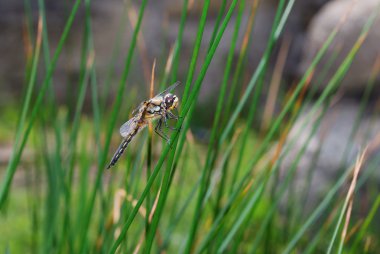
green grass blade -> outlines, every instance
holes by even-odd
[[[281,30],[283,27],[279,26],[274,30],[271,40],[270,44],[259,64],[250,81],[245,92],[244,93],[230,119],[221,137],[220,142],[221,144],[225,141],[232,130],[232,128],[244,106],[247,101],[257,82],[260,78],[268,63],[271,50],[275,41],[277,41]],[[285,10],[289,10],[289,11],[285,11],[283,15],[280,20],[280,24],[284,23],[288,17],[289,13],[294,3],[294,0],[290,0]],[[276,15],[278,19],[280,17]],[[276,24],[277,22],[273,23]]]
[[[37,100],[34,105],[29,123],[26,128],[19,148],[17,152],[13,153],[8,165],[6,172],[5,178],[2,183],[0,193],[0,208],[2,208],[7,197],[12,180],[23,151],[25,146],[34,123],[36,119],[44,97],[50,83],[51,78],[63,46],[64,45],[74,20],[75,15],[78,10],[81,0],[76,0],[71,11],[66,24],[63,32],[58,44],[49,69],[48,70],[41,88],[38,94]]]
[[[95,203],[96,196],[97,192],[100,187],[102,175],[104,171],[106,163],[107,157],[107,152],[109,149],[111,141],[111,137],[116,123],[117,116],[119,112],[121,105],[125,88],[125,84],[128,77],[137,40],[138,33],[139,33],[143,16],[147,2],[147,0],[143,0],[141,4],[137,22],[132,38],[130,46],[127,57],[125,63],[125,67],[119,84],[117,96],[114,105],[108,130],[106,136],[106,141],[98,169],[95,182],[94,187],[91,193],[89,202],[83,226],[83,232],[81,233],[82,237],[80,241],[80,249],[82,253],[86,245],[87,233],[93,210]]]
[[[198,77],[194,83],[194,87],[191,92],[188,99],[186,104],[181,111],[180,117],[178,121],[176,126],[177,130],[179,129],[183,123],[185,117],[189,111],[191,106],[199,92],[202,82],[220,41],[230,19],[232,14],[231,8],[230,6],[230,10],[223,21],[220,29],[217,36],[214,41],[213,45],[208,53]],[[167,155],[170,149],[170,145],[166,145],[146,186],[137,203],[123,227],[120,235],[113,245],[110,252],[114,254],[116,250],[125,236],[144,199],[145,199],[146,195],[158,174],[162,166],[163,162]],[[178,142],[179,132],[175,131],[171,136],[170,140],[173,142],[172,144],[173,150]],[[232,2],[236,5],[236,1]]]

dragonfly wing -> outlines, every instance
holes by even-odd
[[[145,100],[144,102],[140,103],[140,105],[132,111],[132,115],[134,115],[138,113],[141,108],[142,108],[144,104],[146,104]]]
[[[133,117],[125,123],[120,127],[120,133],[122,137],[126,137],[135,130],[138,126],[137,127],[137,122],[135,118],[136,117]]]
[[[179,85],[180,85],[180,82],[178,81],[176,82],[172,85],[160,93],[155,96],[156,97],[162,96],[170,92]]]

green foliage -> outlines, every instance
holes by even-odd
[[[96,63],[91,22],[90,1],[75,1],[54,55],[50,60],[44,1],[39,2],[42,29],[37,31],[36,42],[32,58],[26,70],[28,79],[19,118],[12,110],[4,110],[0,118],[2,122],[19,119],[15,132],[8,130],[16,126],[0,125],[0,141],[9,141],[14,134],[13,151],[0,184],[0,236],[0,251],[8,250],[12,253],[131,253],[137,249],[143,253],[166,251],[172,253],[262,253],[323,252],[334,249],[355,253],[362,249],[372,230],[370,225],[380,204],[378,193],[373,197],[375,201],[370,212],[361,218],[364,222],[347,243],[338,239],[346,213],[347,203],[342,203],[346,193],[342,186],[349,181],[350,169],[345,169],[334,186],[329,189],[320,204],[309,213],[302,211],[302,205],[290,201],[297,167],[307,145],[320,123],[320,117],[291,167],[280,180],[280,167],[285,155],[292,149],[295,140],[290,140],[288,146],[280,147],[282,155],[274,156],[273,152],[287,135],[287,130],[295,121],[302,107],[311,101],[311,96],[305,96],[299,105],[301,95],[311,75],[335,38],[339,27],[332,32],[289,97],[281,103],[283,107],[266,132],[260,135],[251,128],[257,119],[258,104],[269,70],[269,61],[285,27],[295,1],[280,0],[266,49],[256,70],[252,73],[247,87],[238,85],[247,54],[247,48],[241,48],[238,63],[234,69],[234,54],[239,47],[238,38],[243,32],[243,13],[252,6],[256,1],[235,0],[222,2],[204,60],[200,55],[205,26],[208,21],[210,0],[204,1],[192,55],[188,62],[187,74],[181,96],[180,117],[170,137],[170,143],[164,143],[144,132],[134,140],[115,168],[106,172],[105,167],[118,140],[117,124],[126,120],[119,112],[129,112],[138,102],[127,82],[139,41],[147,0],[141,1],[122,72],[115,95],[109,94],[111,83],[109,78],[102,90],[97,82]],[[73,105],[57,105],[51,85],[57,63],[81,3],[85,11],[78,93]],[[208,109],[212,123],[208,144],[198,144],[191,135],[190,124],[194,122],[198,96],[205,76],[229,23],[234,23],[230,45],[215,106]],[[323,91],[317,98],[307,118],[321,111],[323,115],[368,33],[376,13],[370,17],[359,38]],[[157,78],[164,88],[178,79],[178,64],[183,61],[181,51],[188,12],[189,1],[184,0],[177,40],[174,45],[172,68]],[[86,95],[91,99],[91,113],[83,114]],[[289,200],[288,215],[279,211],[282,200]],[[26,148],[32,152],[31,160],[21,160]],[[44,59],[46,73],[38,72],[40,58]],[[380,240],[373,238],[369,251],[374,251]],[[36,88],[37,75],[42,75],[42,87]],[[114,56],[108,72],[112,75],[116,61]],[[236,107],[232,101],[236,94],[241,94]],[[356,190],[363,186],[366,179],[361,177]],[[16,177],[26,175],[23,185]],[[247,118],[242,117],[243,108],[248,110]],[[105,104],[112,95],[113,106]]]

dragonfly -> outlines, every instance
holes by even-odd
[[[132,113],[132,117],[120,127],[120,133],[123,139],[113,156],[107,168],[108,169],[115,165],[133,138],[151,122],[155,120],[158,120],[154,130],[159,136],[169,142],[168,138],[162,130],[163,123],[167,129],[175,130],[176,129],[169,126],[168,121],[170,119],[178,120],[178,116],[171,112],[178,107],[179,101],[178,97],[170,92],[180,84],[178,81],[165,90],[148,100],[142,102]]]

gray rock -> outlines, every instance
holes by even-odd
[[[332,0],[297,0],[294,4],[293,8],[289,17],[286,25],[284,29],[283,37],[287,39],[291,42],[285,66],[284,73],[285,76],[291,79],[297,78],[299,75],[298,71],[300,63],[302,56],[302,51],[306,38],[306,34],[311,21],[315,15],[325,4]]]
[[[315,77],[319,77],[323,68],[335,51],[339,51],[339,56],[328,72],[327,78],[329,78],[335,73],[343,59],[351,49],[358,37],[363,27],[370,16],[380,4],[380,0],[362,0],[358,1],[344,0],[334,0],[325,5],[312,21],[307,36],[307,41],[304,46],[304,51],[303,58],[300,70],[302,74],[309,66],[317,52],[320,49],[327,38],[343,17],[348,13],[346,21],[343,24],[333,44],[328,51],[315,73]],[[359,51],[349,71],[343,81],[342,89],[352,94],[363,91],[370,75],[372,67],[377,59],[380,55],[380,19],[378,18],[375,22],[366,40]],[[320,89],[324,88],[323,84]]]
[[[284,157],[281,168],[282,175],[287,174],[291,168],[301,150],[305,149],[296,168],[296,176],[295,185],[298,193],[304,193],[308,187],[308,177],[312,176],[310,184],[310,194],[308,198],[309,204],[315,204],[336,181],[343,172],[350,169],[357,159],[360,154],[370,142],[379,137],[380,129],[380,117],[378,114],[366,112],[361,118],[358,118],[359,110],[359,103],[352,100],[344,100],[328,109],[325,114],[321,116],[321,111],[309,116],[311,106],[301,114],[291,130],[285,147],[289,147],[289,152]],[[380,150],[378,146],[371,154],[362,171],[371,170],[371,179],[380,184],[379,160]],[[317,123],[320,116],[322,117],[320,124],[313,134],[313,128]],[[357,131],[353,132],[356,125],[358,125]],[[372,167],[375,162],[376,168]]]
[[[111,77],[112,90],[116,87],[124,66],[124,60],[127,53],[132,32],[129,19],[124,19],[125,7],[125,1],[119,0],[104,1],[94,0],[91,4],[91,11],[92,27],[94,36],[96,69],[99,86],[105,85],[110,67],[115,73]],[[140,84],[141,97],[146,94],[146,80],[154,58],[158,59],[157,66],[157,73],[162,73],[167,55],[177,36],[182,6],[182,1],[167,0],[163,1],[149,1],[143,21],[141,36],[145,45],[143,49],[139,46],[136,50],[134,60],[128,81],[128,86]],[[26,62],[24,40],[25,17],[24,2],[8,1],[1,1],[0,14],[0,31],[2,39],[0,43],[0,83],[3,89],[1,96],[8,99],[7,91],[13,93],[20,94],[25,84],[25,66]],[[64,101],[73,94],[77,94],[76,90],[79,74],[80,57],[82,44],[84,17],[85,13],[82,5],[77,15],[68,39],[60,58],[53,78],[57,96],[60,101]],[[311,18],[328,0],[301,0],[296,2],[285,31],[292,39],[292,45],[289,53],[288,62],[284,75],[294,76],[294,70],[298,69],[299,57],[304,41],[306,28]],[[266,45],[275,13],[277,1],[261,1],[255,20],[255,25],[252,36],[253,40],[249,46],[247,66],[243,81],[246,83],[257,66]],[[235,12],[206,75],[200,98],[201,103],[210,102],[218,89],[222,79],[236,16]],[[46,7],[50,47],[53,54],[72,5],[63,1],[46,0]],[[201,2],[194,2],[195,6],[189,13],[184,35],[183,46],[180,53],[179,79],[184,80],[187,73],[202,7]],[[197,68],[198,72],[206,52],[220,6],[220,1],[215,0],[211,3]],[[248,7],[243,16],[241,31],[235,54],[237,59],[249,13]],[[31,1],[32,23],[33,29],[36,29],[38,10],[37,0]],[[318,42],[304,48],[311,49],[305,55],[303,63],[307,66],[307,59],[320,46]],[[118,32],[122,35],[116,57],[115,66],[111,66]],[[370,58],[365,55],[358,66],[368,68],[368,63],[374,56],[370,51]],[[352,74],[357,79],[352,79],[355,84],[360,75]],[[314,19],[311,31],[317,26]],[[250,0],[246,2],[247,6],[251,4]],[[39,76],[43,78],[43,70]],[[135,6],[136,12],[139,6]],[[365,71],[359,71],[364,75]]]

